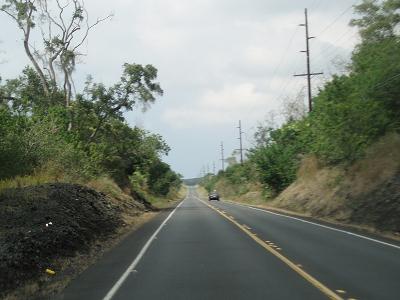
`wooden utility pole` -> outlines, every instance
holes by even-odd
[[[222,171],[224,171],[224,161],[225,163],[224,154],[224,148],[223,143],[222,141],[220,146],[221,148],[221,159],[222,167]]]
[[[311,76],[315,75],[319,75],[324,74],[321,72],[317,73],[313,73],[311,72],[310,59],[310,51],[309,40],[310,40],[316,37],[312,36],[309,36],[309,35],[308,13],[307,8],[306,7],[305,12],[305,23],[299,25],[305,27],[306,41],[306,50],[304,50],[300,52],[306,53],[307,61],[307,73],[303,74],[295,74],[294,76],[298,77],[299,76],[305,76],[307,77],[308,89],[308,96],[309,112],[311,112],[313,107],[312,98],[311,80]]]
[[[239,120],[239,126],[237,127],[239,130],[239,136],[238,138],[240,142],[240,148],[238,149],[240,152],[240,163],[243,164],[243,154],[242,137],[242,133],[243,135],[241,124],[241,120]]]

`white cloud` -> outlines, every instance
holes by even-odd
[[[231,121],[246,118],[251,118],[258,119],[263,117],[266,113],[268,109],[277,108],[277,103],[271,103],[269,95],[258,91],[253,83],[245,83],[236,85],[225,85],[222,89],[206,91],[199,100],[192,105],[166,109],[163,114],[163,119],[169,126],[181,128],[191,128],[195,126],[212,126],[233,123]]]

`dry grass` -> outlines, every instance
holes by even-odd
[[[11,188],[18,188],[30,186],[43,184],[53,182],[57,182],[57,178],[53,178],[55,177],[43,173],[39,173],[34,175],[28,176],[18,176],[14,178],[10,179],[0,180],[0,191]]]
[[[264,192],[261,184],[257,183],[249,182],[251,183],[238,184],[234,185],[227,180],[223,178],[216,183],[215,188],[221,196],[221,198],[225,199],[229,199],[241,202],[250,203],[254,204],[263,203],[269,198],[267,193]]]
[[[132,202],[132,198],[128,195],[111,179],[107,177],[100,177],[102,178],[95,179],[88,182],[85,185],[99,192],[101,192],[109,196],[114,204],[119,204],[122,202]]]
[[[336,168],[320,168],[317,159],[312,156],[304,158],[298,173],[298,179],[279,195],[271,204],[271,205],[292,210],[303,213],[310,213],[314,215],[329,216],[335,213],[339,219],[344,219],[348,217],[349,212],[346,208],[345,202],[345,198],[340,195],[340,184],[345,175],[344,169]]]
[[[304,158],[298,173],[298,179],[277,197],[272,203],[273,206],[288,209],[321,217],[330,217],[340,221],[347,221],[351,213],[351,209],[348,202],[355,198],[369,193],[378,187],[383,183],[391,179],[396,173],[400,171],[400,136],[397,134],[388,134],[368,149],[365,157],[355,163],[347,169],[340,167],[321,167],[316,158],[312,156]]]
[[[176,203],[178,201],[182,200],[186,197],[187,191],[187,187],[183,184],[180,189],[170,192],[170,193],[166,198],[153,196],[152,195],[148,195],[148,199],[155,208],[161,209],[170,207]]]
[[[352,196],[357,196],[371,191],[394,176],[398,172],[400,171],[400,135],[392,133],[387,135],[369,148],[364,159],[357,162],[351,167],[348,173],[348,179],[346,183],[351,187],[351,192]]]
[[[57,182],[68,183],[84,184],[86,180],[84,180],[78,176],[72,177],[68,175],[62,170],[58,167],[49,163],[40,169],[36,170],[33,174],[24,176],[17,176],[13,178],[0,180],[0,191],[11,188],[19,188],[38,185]]]

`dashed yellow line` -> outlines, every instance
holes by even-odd
[[[345,300],[337,294],[315,278],[303,270],[297,265],[284,256],[272,247],[271,242],[269,244],[265,242],[256,235],[249,230],[246,225],[242,225],[240,224],[232,218],[227,216],[211,205],[199,199],[203,203],[231,222],[243,231],[257,243],[278,258],[296,272],[324,294],[329,298],[335,300]]]

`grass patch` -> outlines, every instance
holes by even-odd
[[[176,202],[182,200],[186,197],[187,192],[187,188],[184,184],[179,188],[181,189],[171,191],[167,196],[168,197],[159,197],[151,194],[147,194],[147,200],[155,207],[159,209],[161,209],[169,207]]]

